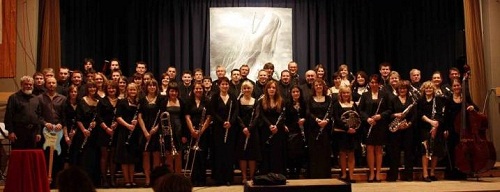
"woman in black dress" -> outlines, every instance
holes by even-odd
[[[68,96],[66,102],[66,106],[65,110],[66,116],[66,128],[64,131],[66,145],[61,146],[63,151],[66,155],[65,160],[65,168],[67,168],[71,165],[76,165],[76,155],[78,151],[76,151],[71,147],[74,140],[74,137],[76,133],[77,128],[76,117],[77,111],[77,107],[79,103],[78,94],[78,87],[71,85],[68,89]]]
[[[303,96],[301,88],[297,85],[292,85],[290,90],[291,100],[287,102],[286,109],[286,128],[287,126],[289,131],[288,144],[288,159],[287,164],[289,171],[289,178],[298,179],[301,173],[301,171],[306,160],[306,156],[307,144],[305,132],[307,132],[305,124],[306,112],[307,108]]]
[[[386,93],[380,90],[379,85],[379,76],[375,74],[370,76],[369,81],[370,91],[363,94],[360,101],[359,108],[361,119],[365,124],[364,128],[366,133],[364,137],[366,145],[367,155],[367,162],[369,169],[369,173],[368,182],[374,182],[372,181],[380,182],[380,174],[382,165],[383,151],[383,147],[386,143],[388,128],[388,119],[390,115],[390,111],[388,107],[388,97]],[[376,167],[376,173],[374,170]]]
[[[113,158],[114,148],[112,145],[112,140],[114,131],[117,126],[116,117],[116,106],[118,99],[118,83],[110,81],[105,84],[103,89],[107,90],[106,91],[106,97],[101,99],[97,107],[98,116],[97,116],[99,127],[101,129],[96,130],[98,134],[98,145],[100,148],[100,153],[101,187],[107,188],[109,185],[114,186],[114,179],[115,165],[113,162]],[[110,171],[111,177],[111,183],[109,183],[106,176],[107,174],[108,166]]]
[[[368,82],[368,77],[365,71],[358,71],[356,74],[356,78],[353,84],[352,89],[352,100],[356,102],[357,105],[359,105],[360,99],[362,94],[369,91]]]
[[[413,179],[414,153],[414,127],[416,115],[416,98],[409,97],[410,81],[404,80],[395,85],[398,96],[390,99],[390,109],[392,113],[391,117],[392,123],[397,118],[401,122],[398,126],[394,125],[394,129],[390,127],[388,150],[389,148],[390,162],[390,169],[387,175],[386,181],[396,181],[398,178],[399,168],[401,156],[401,150],[404,150],[404,171],[401,175],[401,180],[410,181]],[[409,108],[411,104],[413,107]],[[403,114],[406,109],[407,111]]]
[[[231,185],[233,178],[233,172],[234,154],[237,130],[236,129],[238,109],[237,100],[235,96],[228,94],[229,86],[229,78],[224,77],[219,80],[219,85],[220,93],[212,96],[209,109],[213,122],[212,127],[213,135],[212,137],[214,146],[213,151],[214,164],[212,174],[217,186],[222,184]]]
[[[439,158],[444,156],[443,132],[445,131],[445,127],[443,126],[444,120],[444,112],[445,102],[443,97],[438,97],[436,91],[437,89],[431,81],[427,81],[422,84],[420,89],[424,96],[419,100],[417,105],[418,113],[417,118],[419,121],[420,137],[423,145],[422,156],[422,167],[423,171],[422,175],[424,181],[428,182],[438,180],[435,176],[435,169]],[[428,170],[429,164],[430,160],[430,174]]]
[[[141,107],[139,110],[138,118],[138,122],[141,129],[140,144],[140,148],[143,152],[142,153],[142,159],[143,169],[145,176],[145,186],[149,187],[150,182],[151,168],[151,155],[153,158],[153,168],[159,166],[160,166],[159,138],[158,133],[157,135],[158,128],[160,112],[160,100],[157,81],[153,79],[148,81],[145,84],[146,92],[146,96],[138,100]]]
[[[465,102],[466,110],[469,111],[478,110],[478,108],[472,101],[469,95],[462,95],[462,83],[460,79],[454,78],[451,83],[451,88],[453,93],[448,101],[446,108],[446,123],[447,129],[444,133],[445,139],[447,139],[448,144],[449,156],[451,164],[451,168],[447,163],[447,169],[445,173],[445,178],[455,180],[467,179],[467,175],[461,172],[455,168],[455,150],[456,145],[460,142],[460,132],[463,127],[455,127],[454,123],[461,113],[463,99],[465,96]]]
[[[331,110],[333,102],[332,97],[326,95],[327,89],[325,82],[322,80],[315,80],[313,84],[314,92],[308,103],[308,123],[310,131],[308,139],[309,157],[309,178],[331,178],[331,158],[332,146],[330,142],[331,140]]]
[[[266,174],[270,172],[285,174],[286,164],[286,154],[287,131],[284,125],[285,121],[285,101],[283,101],[278,88],[278,82],[271,80],[265,84],[263,98],[258,103],[258,111],[260,124],[259,129],[262,158],[262,162],[259,168],[261,174]]]
[[[237,154],[239,161],[240,170],[242,171],[242,179],[244,185],[247,180],[247,167],[250,171],[249,176],[249,181],[253,179],[256,168],[256,161],[261,160],[261,155],[259,149],[259,137],[255,126],[255,122],[256,112],[255,105],[258,101],[252,97],[253,88],[253,84],[249,81],[242,82],[241,88],[243,95],[238,102],[239,106],[239,110],[238,119],[239,126],[238,127],[240,130],[238,134],[238,141],[236,149]]]
[[[341,174],[340,179],[343,180],[353,182],[354,168],[355,166],[354,151],[359,144],[356,137],[356,134],[360,124],[359,114],[356,103],[352,99],[351,91],[350,87],[344,86],[339,87],[339,98],[338,102],[334,102],[333,107],[334,130],[333,131],[338,144],[339,158],[339,162],[341,170]],[[347,167],[349,170],[349,175],[346,174]],[[349,117],[346,119],[342,119],[347,117],[344,116],[346,115]]]
[[[99,159],[98,160],[99,148],[97,142],[98,136],[97,131],[92,131],[96,126],[97,109],[97,105],[99,101],[96,97],[96,93],[97,89],[95,84],[91,81],[86,83],[86,92],[85,96],[81,99],[77,108],[77,118],[76,116],[77,124],[79,129],[76,133],[74,141],[72,147],[77,153],[77,165],[87,172],[96,187],[99,183],[99,172],[96,168],[99,164],[98,165]]]
[[[185,119],[184,110],[185,105],[181,99],[179,99],[179,85],[175,82],[170,82],[167,89],[167,97],[162,105],[162,111],[168,112],[170,117],[169,121],[171,124],[172,134],[167,132],[166,134],[169,135],[165,138],[166,148],[168,151],[167,157],[166,159],[172,173],[176,173],[180,174],[182,171],[182,160],[181,141],[186,144],[187,140],[185,136],[187,133],[187,129],[183,129],[183,124]]]
[[[210,118],[207,110],[208,104],[208,100],[206,100],[202,84],[201,82],[194,82],[193,89],[190,98],[186,104],[186,115],[185,113],[186,124],[191,136],[191,141],[189,145],[190,149],[190,153],[189,162],[186,162],[188,168],[192,168],[191,173],[191,180],[194,186],[205,186],[206,182],[206,165],[208,146],[208,140],[209,136],[205,133],[206,129],[210,123]],[[198,139],[198,146],[195,148],[195,144]]]
[[[117,130],[117,142],[116,147],[115,162],[121,164],[125,186],[128,188],[136,186],[134,179],[134,166],[139,160],[141,154],[138,139],[141,132],[139,126],[136,126],[137,122],[138,111],[140,108],[137,96],[139,90],[135,83],[131,83],[127,85],[126,92],[126,98],[118,101],[117,108],[116,120],[119,124]]]

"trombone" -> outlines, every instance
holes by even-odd
[[[184,176],[187,177],[191,177],[194,166],[196,155],[197,151],[202,151],[202,150],[199,146],[200,139],[203,133],[203,125],[205,120],[206,114],[206,109],[207,108],[203,107],[200,120],[197,131],[199,133],[197,138],[192,148],[191,146],[193,143],[193,139],[191,136],[190,144],[188,148],[186,161],[184,171]],[[194,151],[190,169],[189,168],[190,172],[188,174],[187,172],[188,164],[189,164],[191,148]]]

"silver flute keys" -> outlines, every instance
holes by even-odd
[[[154,121],[152,125],[150,130],[153,130],[157,123],[157,121],[160,115],[160,108],[157,113]],[[144,151],[146,151],[148,146],[151,139],[151,134],[150,137],[147,141],[145,145]]]
[[[231,121],[230,120],[232,109],[232,100],[229,100],[230,104],[229,105],[229,112],[227,118],[227,122]],[[224,143],[227,143],[227,140],[229,128],[228,127],[225,131],[224,139]]]
[[[284,106],[282,110],[282,111],[274,125],[277,126],[284,118],[284,116],[286,108]],[[270,144],[271,139],[272,139],[275,134],[271,133],[271,135],[270,135],[265,143],[268,144]]]

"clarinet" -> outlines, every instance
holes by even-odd
[[[88,140],[88,137],[90,137],[90,135],[87,137],[85,137],[83,142],[80,148],[80,152],[82,152]],[[97,114],[97,107],[94,112],[93,117],[90,124],[93,122],[95,122],[95,121]],[[88,131],[91,132],[92,132],[93,127],[92,127],[89,125]],[[99,100],[97,100],[96,105],[96,107],[99,102]]]
[[[117,108],[115,108],[113,112],[113,116],[111,124],[112,127],[116,122],[116,112]],[[112,146],[113,140],[113,135],[111,135],[108,143],[108,148],[109,150]]]
[[[160,114],[160,109],[159,109],[156,115],[156,117],[151,127],[151,129],[152,131],[155,126],[156,126],[158,118],[159,118]],[[149,144],[151,138],[148,140],[147,141],[145,145],[144,151],[146,151]]]
[[[70,151],[72,139],[74,137],[74,133],[71,137],[71,133],[74,129],[76,122],[75,118],[74,117],[71,121],[72,123],[71,127],[70,127],[68,131],[67,129],[68,135],[68,136],[70,139],[70,144],[69,142],[68,147],[66,153],[67,153],[66,160],[69,160],[70,158]]]
[[[125,143],[127,145],[131,144],[129,143],[134,130],[135,130],[135,125],[133,129],[129,131],[129,136],[128,134],[127,139]],[[140,104],[138,104],[134,115],[132,119],[132,121],[137,119],[140,106]]]
[[[324,117],[322,120],[326,120],[328,118],[330,111],[331,108],[333,103],[333,97],[331,97],[331,99]],[[319,138],[322,133],[324,129],[324,127],[322,128],[320,128],[318,134],[315,139],[316,141],[320,139]]]
[[[380,99],[376,112],[375,113],[376,116],[379,112],[380,108],[380,107],[383,100],[383,98]],[[370,135],[373,127],[374,125],[372,124],[369,128],[367,135],[366,139],[367,137],[368,139]]]
[[[277,126],[284,118],[284,116],[286,108],[284,106],[282,110],[282,111],[277,120],[275,124],[273,124]],[[271,139],[272,139],[275,134],[271,134],[268,138],[266,142],[264,143],[269,144],[270,144]]]
[[[227,122],[231,121],[230,120],[231,113],[232,109],[232,100],[229,100],[230,103],[229,108],[229,112],[227,118]],[[228,127],[225,131],[224,139],[224,143],[227,143],[227,140],[229,128]]]
[[[301,132],[302,138],[305,145],[305,146],[303,147],[308,148],[306,140],[305,131],[303,124],[302,126],[299,126],[299,128]],[[297,116],[300,121],[300,103],[296,109],[297,111]]]
[[[426,152],[427,152],[426,156],[427,156],[429,160],[432,160],[433,153],[434,139],[432,136],[430,134],[429,141]],[[432,113],[431,118],[433,120],[435,119],[436,111],[436,107],[435,96],[433,99],[432,109]]]

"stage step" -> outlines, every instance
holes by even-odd
[[[356,168],[355,171],[353,180],[357,182],[366,182],[368,178],[368,168]],[[500,177],[500,162],[497,162],[494,168],[484,173],[479,174],[479,178],[486,177]],[[422,177],[422,167],[414,167],[413,181],[420,181]],[[437,167],[435,173],[438,180],[444,180],[445,168],[443,167]],[[241,171],[237,169],[234,172],[234,179],[233,184],[241,184],[242,182]],[[136,173],[135,175],[136,181],[139,185],[144,184],[144,173]],[[340,169],[336,168],[332,168],[332,178],[339,178],[340,174]],[[214,185],[214,182],[211,178],[211,170],[207,170],[207,185]],[[387,171],[390,169],[386,167],[382,168],[381,177],[382,181],[385,181]],[[121,172],[116,173],[117,183],[122,186],[123,182]],[[299,179],[305,179],[302,173]],[[400,168],[400,172],[401,172],[403,168]]]

